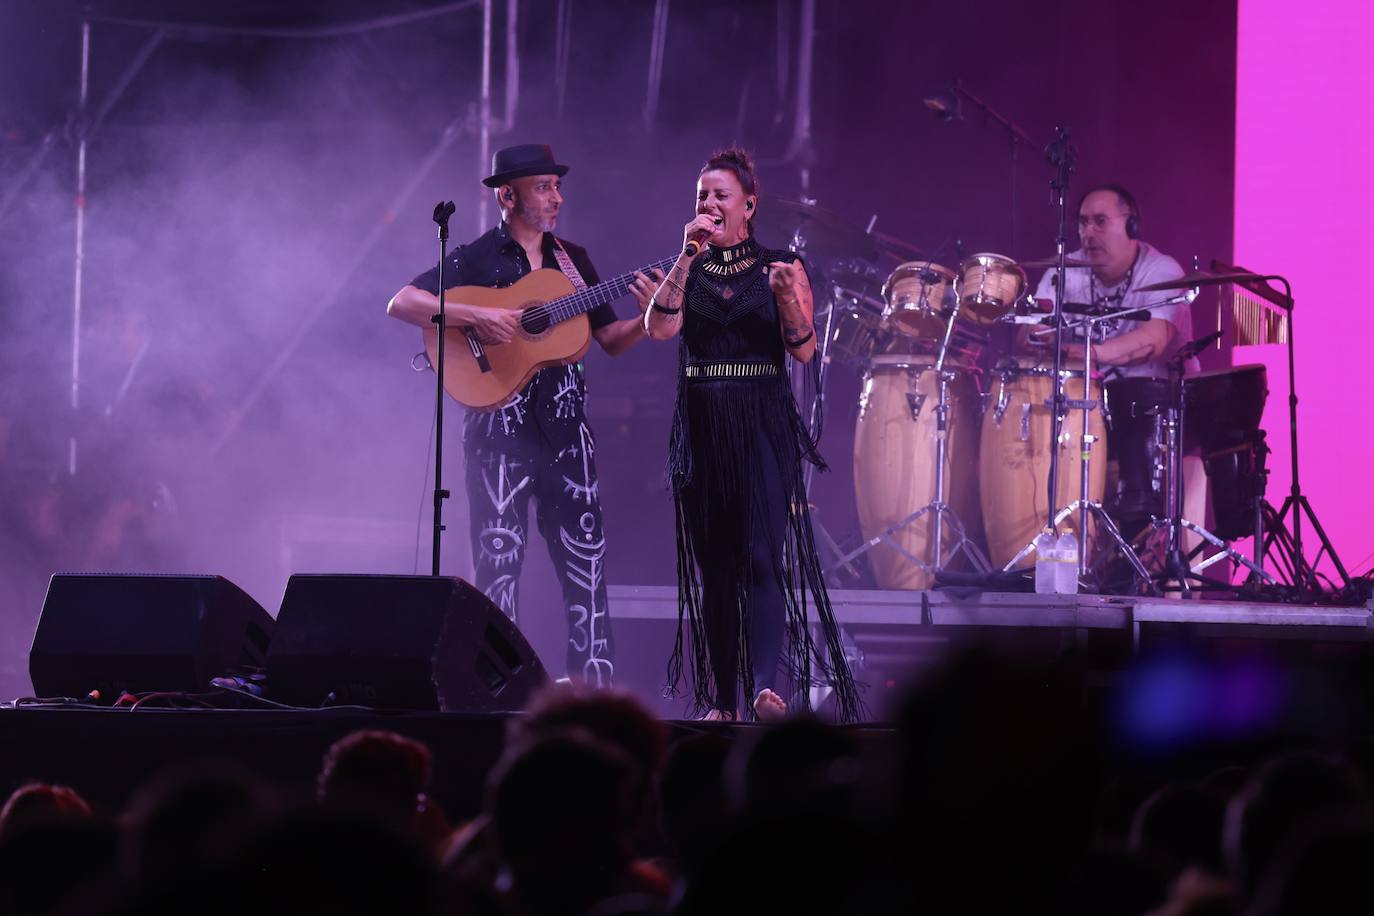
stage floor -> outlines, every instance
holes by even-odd
[[[1256,602],[1086,595],[1065,596],[950,589],[920,591],[836,589],[829,592],[857,680],[864,686],[867,707],[880,720],[890,720],[908,686],[954,653],[973,648],[1045,661],[1071,651],[1087,654],[1091,666],[1105,677],[1130,665],[1137,654],[1163,645],[1203,653],[1223,644],[1228,650],[1261,651],[1301,663],[1331,655],[1374,657],[1374,601],[1365,606],[1339,607]],[[667,718],[683,714],[680,702],[661,699],[662,661],[670,653],[678,615],[675,586],[609,586],[609,600],[619,645],[636,644],[643,652],[617,655],[617,678]]]
[[[1322,636],[1364,639],[1374,636],[1374,600],[1359,608],[1255,602],[1088,595],[1044,595],[960,589],[924,590],[836,589],[829,592],[839,622],[846,626],[883,625],[937,630],[942,627],[1033,627],[1122,630],[1138,636],[1143,626],[1156,623],[1246,627],[1319,628]],[[613,586],[607,588],[613,619],[677,620],[677,590],[670,586]]]
[[[1097,690],[1110,685],[1136,654],[1165,642],[1202,651],[1221,644],[1229,653],[1246,644],[1295,663],[1353,664],[1366,671],[1374,649],[1374,607],[1320,607],[1246,602],[950,591],[835,590],[830,595],[858,662],[856,674],[869,690],[866,701],[877,722],[886,720],[911,680],[960,647],[975,646],[1051,658],[1070,648],[1080,650],[1085,690]],[[330,742],[357,728],[390,728],[427,742],[436,752],[437,795],[455,817],[476,812],[486,774],[500,752],[508,715],[370,711],[353,708],[318,710],[124,710],[72,706],[0,709],[0,783],[9,788],[30,777],[72,782],[112,809],[123,803],[130,788],[160,768],[203,758],[232,758],[306,793]],[[672,587],[611,586],[610,599],[620,650],[617,660],[618,682],[654,704],[676,737],[712,729],[736,738],[751,727],[683,721],[684,702],[661,700],[662,676],[676,627],[676,590]],[[885,742],[890,733],[880,726],[863,729],[870,741]]]

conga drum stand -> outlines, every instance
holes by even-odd
[[[1069,399],[1064,391],[1065,378],[1060,371],[1054,374],[1054,394],[1049,405],[1057,412],[1062,404],[1064,410],[1080,410],[1082,414],[1080,445],[1081,477],[1079,497],[1058,511],[1052,518],[1051,525],[1055,530],[1076,512],[1080,513],[1079,526],[1078,574],[1081,578],[1087,569],[1090,518],[1096,520],[1100,530],[1105,531],[1112,545],[1131,566],[1142,586],[1151,587],[1151,575],[1101,503],[1092,499],[1090,489],[1090,473],[1093,445],[1099,438],[1090,431],[1089,414],[1100,407],[1098,401],[1090,397],[1093,365],[1092,354],[1092,329],[1097,323],[1114,319],[1114,313],[1096,316],[1085,316],[1075,324],[1089,325],[1084,337],[1083,399]],[[1003,568],[1002,572],[1011,572],[1035,547],[1034,537]],[[1059,442],[1050,442],[1051,455],[1057,455]],[[1062,420],[1054,424],[1055,429],[1062,429]]]
[[[930,575],[943,570],[962,553],[978,573],[991,572],[991,566],[983,552],[969,536],[956,510],[945,502],[946,490],[949,404],[948,389],[953,373],[944,367],[954,326],[960,308],[957,303],[947,319],[934,370],[938,394],[935,410],[936,422],[935,496],[930,502],[889,526],[834,563],[827,571],[849,563],[858,556],[882,544],[886,544],[924,572]],[[933,563],[929,563],[907,550],[892,536],[933,513],[934,517],[932,551]],[[924,405],[922,395],[907,394],[913,422],[917,420]],[[949,529],[951,546],[947,558],[944,550],[946,525]]]

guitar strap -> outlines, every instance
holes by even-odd
[[[570,281],[578,292],[584,291],[588,287],[560,241],[555,236],[553,249],[555,258],[561,271]]]

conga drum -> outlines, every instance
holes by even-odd
[[[861,530],[865,541],[877,536],[931,502],[936,496],[936,439],[939,392],[933,357],[885,354],[875,357],[865,382],[862,407],[856,429],[854,461],[856,501]],[[970,373],[946,365],[952,377],[948,384],[947,460],[945,474],[945,501],[971,531],[978,506],[976,466],[978,393]],[[922,589],[930,586],[934,577],[884,541],[868,552],[876,582],[881,588]],[[929,567],[939,566],[939,559],[933,555],[936,515],[931,512],[891,533],[890,538]],[[953,540],[947,528],[942,547],[947,558]],[[963,554],[950,568],[957,568]]]
[[[995,380],[983,418],[980,441],[980,494],[990,560],[995,568],[1002,568],[1046,526],[1051,507],[1057,512],[1081,495],[1082,472],[1079,447],[1083,425],[1081,409],[1069,410],[1061,427],[1057,490],[1053,508],[1048,503],[1048,483],[1053,416],[1046,403],[1053,393],[1053,369],[1025,365],[1004,371]],[[1093,450],[1089,481],[1089,498],[1100,502],[1105,491],[1107,460],[1100,380],[1092,379],[1088,396],[1098,401],[1099,408],[1089,412],[1089,432],[1099,438]],[[1071,401],[1084,398],[1083,372],[1065,371],[1065,394]],[[1068,519],[1086,556],[1090,556],[1088,539],[1079,528],[1081,514],[1076,512]],[[1031,567],[1036,559],[1032,550],[1016,568]]]
[[[1028,282],[1025,272],[1013,259],[994,253],[978,253],[962,262],[955,284],[963,319],[984,325],[991,325],[1013,310],[1025,292]]]
[[[930,261],[902,263],[890,274],[882,288],[882,296],[887,306],[887,320],[901,333],[913,339],[929,339],[937,341],[943,338],[949,313],[953,311],[952,285],[956,275],[950,269]]]

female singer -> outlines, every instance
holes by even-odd
[[[836,691],[841,719],[857,719],[859,704],[817,558],[804,485],[802,460],[824,467],[791,393],[784,355],[807,364],[815,353],[812,294],[804,264],[791,252],[763,248],[754,238],[752,220],[760,201],[753,164],[745,151],[731,148],[713,156],[699,172],[695,217],[684,228],[684,252],[658,289],[644,319],[647,335],[659,340],[681,335],[677,405],[671,434],[669,470],[675,505],[679,584],[679,630],[668,677],[675,687],[681,680],[684,620],[691,627],[697,711],[712,719],[736,719],[741,686],[758,718],[775,718],[786,712],[787,702],[777,692],[779,661],[802,702],[808,705],[813,663]],[[814,605],[822,626],[824,647],[814,645],[807,623],[808,605]]]

